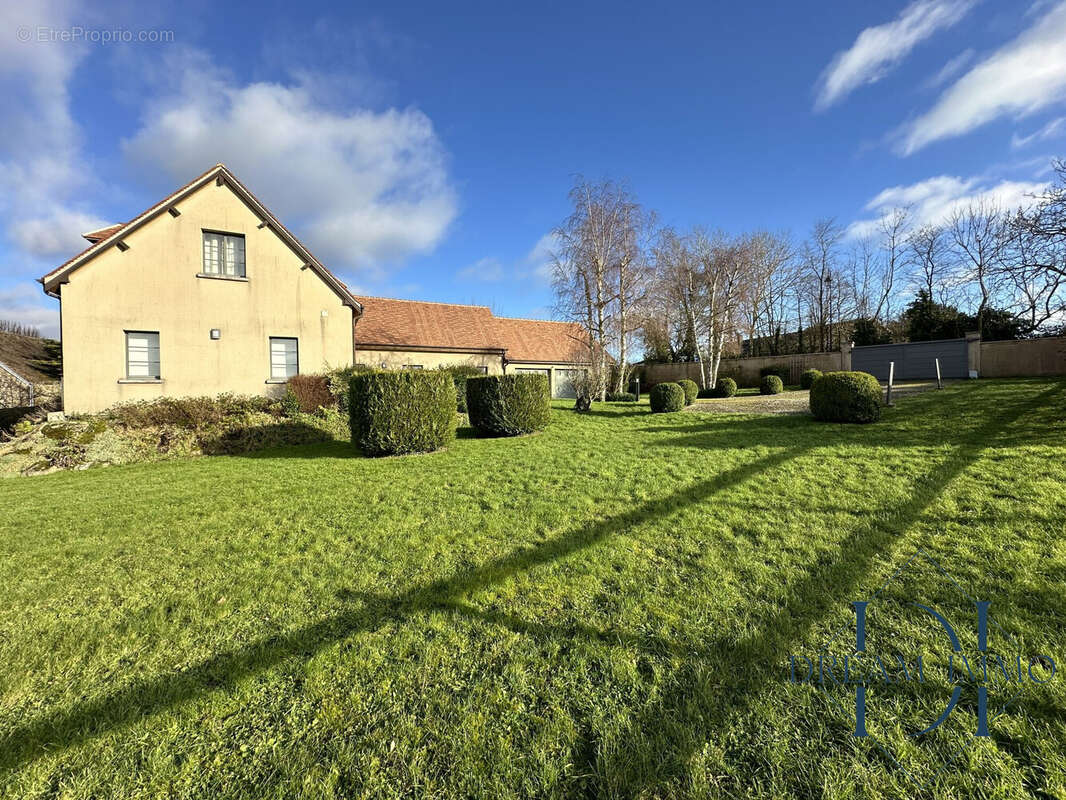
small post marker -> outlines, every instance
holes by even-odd
[[[639,377],[635,377],[636,399],[639,403],[640,397],[640,384]]]
[[[892,396],[892,392],[894,380],[894,360],[890,365],[888,381],[886,393],[886,406],[893,407]]]
[[[942,383],[941,371],[938,357],[935,361],[938,390],[943,388]]]

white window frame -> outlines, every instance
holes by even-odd
[[[160,337],[158,331],[124,330],[126,371],[125,379],[131,381],[157,381],[161,379]],[[146,340],[143,346],[138,345],[136,355],[144,357],[135,359],[131,358],[131,337],[142,337]],[[138,365],[138,374],[134,374],[133,365]],[[142,368],[144,374],[139,374]],[[154,361],[152,357],[154,352]]]
[[[276,382],[285,382],[290,377],[299,373],[299,341],[297,337],[270,336],[268,341],[269,369],[270,380]],[[290,366],[287,350],[284,354],[284,361],[278,363],[275,358],[275,342],[292,343],[295,355],[295,371],[289,372]]]
[[[246,278],[246,245],[244,235],[204,229],[202,233],[202,255],[201,274],[212,277],[235,278]],[[213,245],[215,257],[210,263],[208,259],[209,244]]]

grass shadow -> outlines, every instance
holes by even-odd
[[[0,739],[0,769],[10,770],[45,753],[53,753],[184,702],[209,689],[232,687],[241,677],[269,668],[292,656],[304,656],[360,632],[373,630],[386,622],[405,615],[448,605],[472,592],[499,583],[514,574],[566,558],[651,519],[660,519],[682,505],[704,502],[716,494],[802,454],[802,449],[780,451],[748,461],[713,477],[690,484],[664,496],[646,502],[622,514],[595,523],[574,526],[556,538],[536,546],[517,548],[508,556],[448,578],[387,598],[363,596],[361,606],[289,633],[262,638],[242,648],[226,651],[176,672],[136,680],[108,694],[89,700],[70,710],[57,711],[16,727]]]

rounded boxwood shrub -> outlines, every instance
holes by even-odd
[[[712,396],[722,398],[727,398],[735,396],[737,392],[737,384],[734,379],[727,377],[722,377],[717,380],[715,389],[711,390],[716,394]]]
[[[773,395],[781,393],[784,388],[782,379],[776,375],[771,374],[763,377],[760,384],[760,394],[765,395]]]
[[[870,423],[879,420],[881,413],[881,386],[874,376],[864,372],[827,372],[813,384],[810,391],[810,409],[817,420],[836,422]]]
[[[699,391],[699,387],[694,381],[687,379],[683,379],[677,382],[684,392],[685,405],[691,405],[696,399]]]
[[[800,379],[800,383],[801,389],[809,390],[813,385],[816,380],[822,377],[823,373],[819,370],[811,368],[802,372]]]
[[[608,392],[606,395],[606,402],[636,402],[636,394],[629,392]]]
[[[392,372],[373,372],[356,375],[350,381],[349,406],[352,440],[366,454],[375,456],[435,451],[454,440],[456,424],[456,397],[454,384],[449,375],[441,372],[404,370]]]
[[[670,382],[656,384],[652,389],[649,395],[650,404],[652,412],[657,413],[679,411],[685,407],[685,392],[679,384]]]
[[[760,368],[759,372],[760,378],[766,377],[772,375],[779,377],[783,382],[788,380],[790,371],[789,367],[784,365],[771,365]]]
[[[542,430],[548,425],[550,418],[550,395],[548,379],[545,375],[529,374],[513,374],[509,375],[477,376],[466,380],[467,406],[471,425],[481,434],[491,436],[515,436]]]

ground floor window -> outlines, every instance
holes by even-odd
[[[160,349],[158,332],[134,331],[125,331],[126,353],[126,379],[160,380]]]
[[[285,337],[270,337],[270,376],[272,380],[284,380],[299,373],[298,344],[298,339]]]
[[[405,364],[407,365],[403,365],[403,369],[414,370],[422,370],[424,365],[409,364]]]

